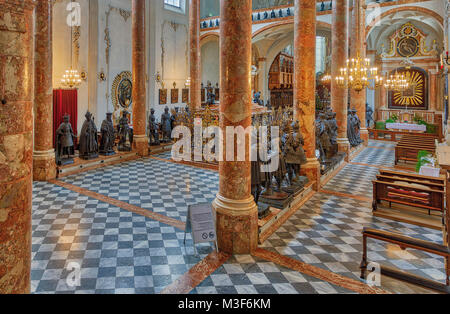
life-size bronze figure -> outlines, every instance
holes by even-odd
[[[133,138],[133,131],[129,126],[128,113],[127,111],[123,111],[122,117],[119,121],[118,129],[118,133],[120,138],[118,147],[119,151],[126,152],[126,151],[130,151],[132,150]]]
[[[366,124],[369,129],[370,129],[372,121],[375,125],[375,122],[373,116],[374,111],[373,110],[367,102],[366,105]]]
[[[151,109],[151,113],[148,120],[149,140],[150,140],[149,145],[160,145],[159,132],[159,126],[156,122],[155,111],[154,109]]]
[[[287,165],[287,169],[290,186],[299,185],[303,187],[304,183],[300,175],[301,165],[306,164],[307,160],[305,152],[303,148],[304,143],[304,139],[301,133],[300,128],[298,122],[294,122],[291,127],[291,130],[286,139],[285,148],[285,160]]]
[[[72,127],[70,123],[70,118],[67,114],[66,116],[64,116],[62,124],[59,127],[56,132],[56,161],[58,165],[65,165],[74,163],[73,157],[74,153],[74,141],[75,135],[73,131]]]
[[[83,125],[80,135],[79,148],[79,155],[81,159],[88,160],[98,158],[98,135],[97,128],[92,118],[92,114],[88,111],[85,116],[86,120]]]
[[[102,123],[101,128],[101,132],[102,138],[101,136],[100,153],[102,155],[109,156],[114,155],[116,154],[114,150],[116,135],[114,127],[112,120],[112,113],[107,113],[106,118]]]
[[[172,126],[172,117],[170,113],[169,114],[169,109],[170,108],[166,107],[161,117],[161,126],[163,135],[163,139],[162,142],[167,143],[171,142]]]

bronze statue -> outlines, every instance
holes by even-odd
[[[72,127],[70,123],[70,118],[67,114],[63,119],[62,123],[56,131],[56,161],[58,165],[65,165],[73,163],[74,147],[74,142],[73,140],[75,137]],[[67,155],[67,157],[63,159],[63,155]]]
[[[306,164],[307,160],[305,152],[303,148],[304,143],[304,139],[301,133],[300,128],[298,122],[292,123],[291,131],[288,135],[286,139],[285,148],[285,158],[287,166],[287,170],[290,184],[291,186],[296,185],[302,185],[300,178],[301,165]]]
[[[116,137],[114,126],[112,120],[112,113],[107,113],[106,119],[102,122],[101,129],[101,135],[102,133],[100,148],[100,154],[102,155],[109,156],[114,155],[116,154],[114,150],[115,141]]]
[[[122,117],[119,121],[118,129],[118,133],[120,138],[118,147],[119,151],[130,151],[132,150],[133,138],[133,130],[129,127],[128,112],[123,110]]]
[[[348,120],[348,138],[351,145],[351,146],[355,147],[359,145],[364,142],[362,141],[360,134],[361,122],[359,118],[356,113],[356,109],[352,109],[349,111]]]
[[[161,120],[161,126],[163,134],[163,140],[161,140],[165,143],[167,143],[171,142],[172,126],[172,117],[170,113],[169,112],[169,108],[167,107],[166,106],[163,115],[162,113]]]
[[[151,109],[151,113],[148,120],[148,124],[149,136],[150,141],[149,145],[160,145],[159,132],[159,126],[156,122],[155,111],[154,109]]]
[[[81,159],[88,160],[98,158],[98,135],[97,128],[92,118],[92,114],[88,111],[85,116],[86,120],[83,125],[80,135],[79,148],[79,155]]]
[[[366,124],[369,129],[372,121],[375,125],[375,119],[374,121],[373,115],[374,111],[373,110],[367,102],[366,105]]]

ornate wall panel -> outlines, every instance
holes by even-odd
[[[409,69],[405,68],[400,68],[396,70],[401,74],[404,74],[407,80],[410,81],[410,88],[403,92],[399,92],[389,91],[389,109],[400,109],[423,110],[428,110],[428,78],[427,73],[423,69],[417,68],[413,68]],[[392,75],[395,71],[391,73]]]

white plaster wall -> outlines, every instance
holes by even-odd
[[[131,0],[99,0],[98,15],[98,33],[99,38],[98,43],[98,63],[97,67],[98,71],[106,74],[107,81],[102,81],[98,80],[97,89],[97,106],[96,110],[98,118],[95,120],[99,126],[105,118],[107,113],[114,111],[112,99],[113,95],[111,90],[115,77],[122,72],[132,70],[132,49],[131,16],[127,19],[120,15],[118,9],[122,9],[131,12]],[[105,31],[107,27],[109,30],[110,42],[111,46],[110,48],[109,67],[107,63],[106,52],[107,45],[105,39]],[[107,26],[107,13],[109,10],[109,20]]]
[[[149,19],[147,33],[149,47],[148,78],[149,76],[147,101],[148,105],[148,114],[151,107],[155,109],[157,120],[159,121],[166,105],[159,105],[159,89],[162,88],[160,84],[156,82],[156,74],[160,74],[168,92],[168,102],[167,106],[171,109],[177,107],[181,108],[187,106],[182,101],[182,96],[181,91],[184,87],[190,71],[189,66],[189,9],[187,4],[184,13],[168,10],[164,8],[163,0],[147,1],[149,9]],[[175,104],[171,104],[170,91],[173,87],[174,81],[179,92],[179,102]]]
[[[218,83],[220,83],[220,79],[219,50],[219,44],[218,40],[212,40],[203,45],[201,50],[202,60],[202,82],[206,85],[209,80],[214,86]]]
[[[71,1],[67,0],[63,0],[54,4],[53,11],[53,88],[56,89],[62,88],[60,81],[66,70],[71,67],[71,29],[67,23],[67,17],[70,12],[66,10],[67,4]],[[80,74],[83,70],[89,73],[88,64],[89,42],[89,5],[88,0],[77,0],[81,8],[81,22],[80,37],[79,41],[80,45],[78,64],[78,70]],[[84,80],[78,90],[78,135],[81,129],[85,113],[89,110],[88,105],[88,85]],[[74,57],[75,53],[72,49],[72,54]],[[75,60],[74,65],[75,68]]]

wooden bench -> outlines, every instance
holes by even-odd
[[[428,210],[429,216],[433,210],[443,214],[445,210],[445,179],[425,176],[411,173],[406,173],[387,170],[380,170],[380,173],[373,182],[373,211],[376,212],[381,201],[388,201],[391,207],[393,203],[400,204]]]
[[[446,293],[450,293],[450,251],[449,247],[428,241],[420,240],[397,233],[369,228],[364,228],[363,233],[363,255],[360,267],[361,271],[361,279],[365,279],[367,268],[369,264],[367,256],[367,239],[370,238],[400,246],[401,250],[413,249],[422,251],[442,257],[445,259],[446,284],[420,277],[416,275],[410,274],[400,270],[384,266],[380,266],[381,274],[408,282]]]
[[[435,155],[436,149],[436,143],[435,139],[431,138],[425,138],[420,136],[412,135],[405,135],[400,141],[397,145],[395,149],[395,165],[397,165],[399,161],[412,162],[416,162],[418,161],[417,157],[419,152],[424,150],[429,152]]]
[[[404,131],[387,130],[375,129],[369,129],[369,137],[375,140],[383,140],[396,142],[400,140],[404,136],[413,134],[419,136],[423,138],[428,138],[441,140],[441,136],[437,134],[423,133],[415,133]],[[386,139],[385,135],[389,135],[391,137],[387,138]],[[382,139],[379,135],[383,135]]]

